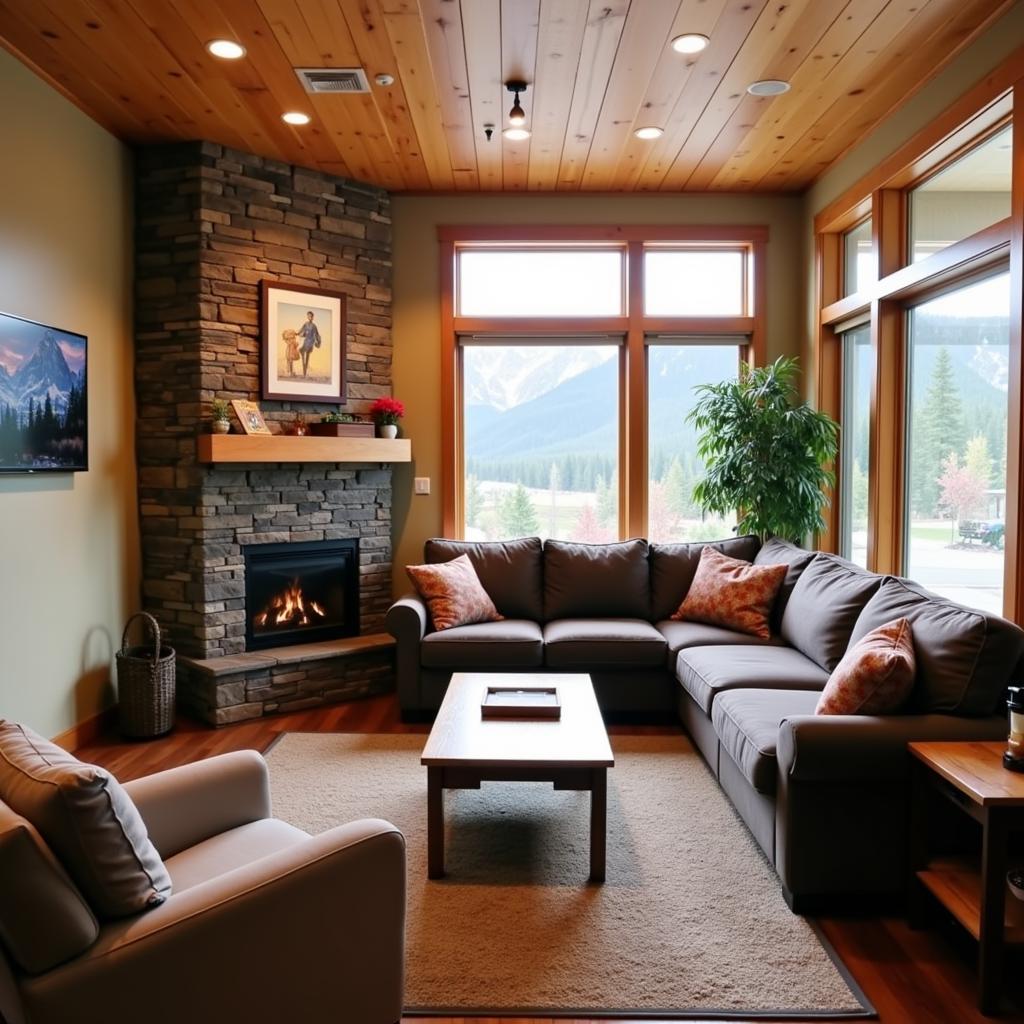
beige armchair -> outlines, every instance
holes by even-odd
[[[144,1021],[148,1024],[308,1021],[349,1021],[361,1024],[396,1024],[402,1015],[405,895],[405,842],[399,830],[383,820],[358,820],[313,837],[271,816],[267,768],[260,754],[244,750],[156,774],[126,785],[173,880],[173,894],[162,905],[137,916],[101,924],[89,949],[41,974],[27,974],[0,952],[0,1015],[7,1024],[115,1024]],[[20,886],[20,892],[0,896],[3,912],[31,910],[38,921],[40,945],[49,941],[48,915],[61,912],[61,899],[45,897],[46,880],[7,877],[0,878],[0,888]],[[42,840],[22,820],[0,804],[0,844]]]

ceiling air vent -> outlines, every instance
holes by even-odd
[[[315,94],[368,93],[370,89],[365,72],[362,68],[296,68],[295,71],[307,92]]]

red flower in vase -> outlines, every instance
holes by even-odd
[[[391,425],[396,425],[404,414],[405,410],[404,404],[399,400],[389,397],[383,397],[376,400],[370,408],[369,413],[378,426]]]

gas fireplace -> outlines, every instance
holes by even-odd
[[[358,539],[337,540],[245,546],[246,650],[252,650],[352,636],[359,634],[359,560]]]

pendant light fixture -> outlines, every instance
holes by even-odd
[[[530,138],[530,131],[525,127],[526,121],[526,114],[520,103],[520,94],[526,92],[527,84],[521,80],[511,80],[506,83],[506,89],[514,95],[513,105],[508,114],[508,127],[503,130],[503,135],[514,142]]]

